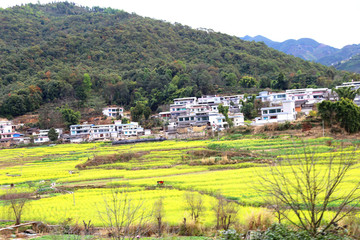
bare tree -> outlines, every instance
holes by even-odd
[[[164,213],[164,208],[163,199],[161,196],[161,198],[156,201],[155,200],[153,211],[153,215],[157,223],[158,231],[158,237],[160,238],[162,234],[163,223]]]
[[[276,166],[270,166],[268,170],[267,174],[261,176],[260,188],[266,195],[275,200],[279,208],[286,209],[286,211],[278,211],[285,219],[297,227],[306,231],[315,236],[329,229],[331,225],[335,225],[342,219],[356,210],[356,206],[360,198],[360,191],[359,193],[360,182],[357,180],[345,184],[344,179],[348,174],[350,169],[357,161],[355,158],[355,150],[351,151],[348,149],[338,149],[334,152],[321,155],[312,152],[305,146],[303,154],[283,160]],[[324,216],[329,211],[333,211],[330,217],[325,223]],[[289,217],[289,214],[296,215],[297,222],[293,218]]]
[[[146,232],[146,228],[150,220],[151,214],[146,208],[144,199],[140,199],[136,200],[130,197],[128,193],[123,190],[119,190],[113,189],[111,193],[110,197],[104,197],[104,203],[105,211],[99,211],[99,215],[104,225],[108,228],[109,234],[112,239],[134,239],[138,236],[142,235]]]
[[[195,221],[197,221],[200,216],[205,209],[202,197],[202,195],[197,193],[191,192],[189,193],[185,193],[184,196],[186,205],[186,209],[190,214],[191,218]]]
[[[238,207],[236,203],[232,201],[230,201],[223,197],[222,196],[218,196],[216,201],[213,206],[212,209],[215,214],[216,220],[216,229],[218,230],[221,228],[225,230],[228,230],[231,225],[235,222],[237,213],[238,213]]]
[[[15,219],[15,224],[17,225],[21,223],[21,219],[22,215],[27,203],[29,200],[32,194],[31,193],[17,192],[14,190],[0,196],[0,200],[4,200],[6,204],[8,204],[10,212],[14,215]]]

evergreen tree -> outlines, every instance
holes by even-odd
[[[58,138],[58,134],[55,129],[56,128],[50,128],[49,133],[48,131],[48,136],[51,141],[56,141]]]

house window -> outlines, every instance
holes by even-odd
[[[276,109],[271,109],[270,108],[269,113],[276,113]]]
[[[277,116],[271,116],[270,119],[277,119]]]
[[[185,117],[185,121],[189,121],[189,117]]]
[[[264,109],[263,114],[268,114],[268,112],[269,111],[265,110]]]

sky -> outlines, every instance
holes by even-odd
[[[205,28],[224,33],[240,37],[247,35],[253,36],[260,35],[264,36],[274,41],[283,41],[288,39],[311,38],[321,43],[340,48],[346,45],[355,44],[360,44],[360,32],[358,27],[360,7],[360,0],[215,0],[180,0],[175,1],[171,0],[72,0],[68,2],[74,2],[79,5],[93,7],[91,6],[109,7],[140,15],[173,23],[175,22],[195,28]],[[0,0],[0,7],[4,8],[27,3],[44,3],[53,2],[56,0]]]

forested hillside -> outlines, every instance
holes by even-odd
[[[0,9],[0,114],[16,116],[38,109],[43,103],[68,101],[77,102],[85,106],[89,102],[102,102],[106,104],[120,104],[126,107],[132,106],[138,101],[142,101],[156,111],[159,105],[170,102],[174,97],[196,96],[219,93],[243,93],[246,87],[274,88],[283,89],[288,87],[331,86],[336,82],[347,81],[358,76],[352,76],[348,73],[340,72],[316,63],[307,62],[272,49],[262,43],[246,42],[235,37],[206,30],[195,30],[189,27],[143,17],[118,10],[80,7],[65,2],[44,5],[32,4],[4,9]]]

